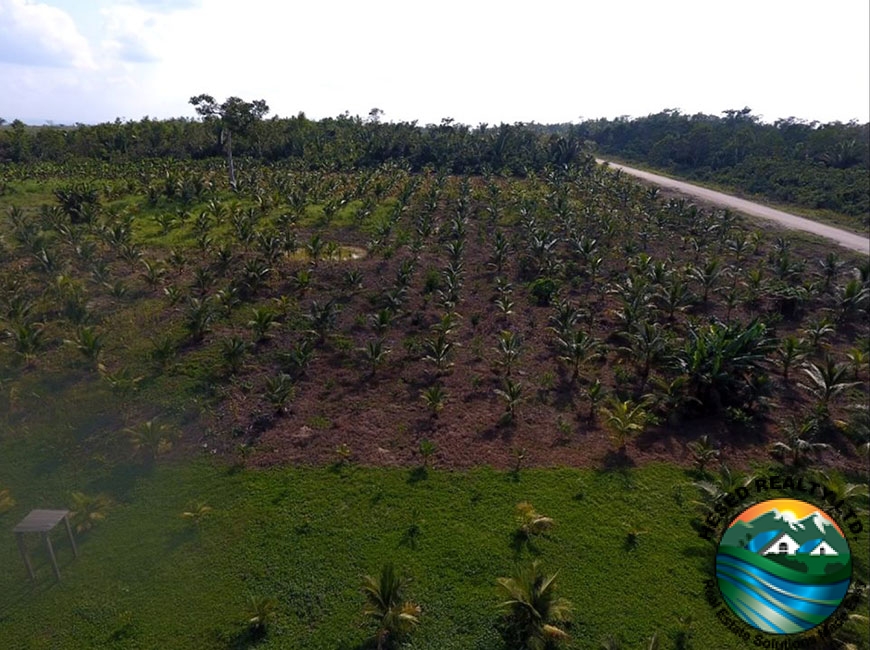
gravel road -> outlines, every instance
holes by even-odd
[[[680,192],[736,211],[746,215],[770,220],[788,228],[805,231],[829,239],[846,248],[870,255],[870,239],[856,234],[775,209],[750,201],[681,181],[599,159],[599,163],[607,163],[612,169],[620,169],[625,173],[666,188]]]

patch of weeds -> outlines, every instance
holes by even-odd
[[[333,425],[332,421],[328,418],[322,415],[314,415],[309,418],[306,423],[309,426],[314,429],[322,430],[326,430],[331,429]],[[342,445],[345,447],[347,445]]]

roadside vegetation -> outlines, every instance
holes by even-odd
[[[578,137],[595,141],[600,152],[681,176],[782,204],[800,206],[863,233],[870,229],[870,124],[809,122],[792,117],[765,124],[748,109],[725,111],[723,116],[699,114],[690,115],[670,110],[640,118],[587,121],[577,127]]]

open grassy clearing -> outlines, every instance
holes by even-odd
[[[510,574],[515,562],[537,556],[551,570],[559,569],[560,593],[574,602],[571,648],[594,648],[609,633],[637,649],[657,630],[670,648],[681,631],[691,630],[691,648],[740,648],[744,646],[713,617],[703,599],[703,582],[709,574],[713,548],[693,531],[690,478],[683,470],[657,465],[617,472],[566,469],[521,470],[520,474],[483,469],[460,472],[364,468],[276,468],[264,471],[230,471],[207,460],[160,466],[149,472],[132,465],[101,473],[66,467],[48,474],[34,467],[10,483],[21,504],[0,520],[8,524],[31,506],[64,504],[71,489],[100,487],[118,499],[105,520],[80,540],[81,557],[75,562],[60,536],[56,539],[63,580],[55,586],[45,554],[36,552],[38,583],[31,589],[11,536],[0,537],[0,561],[6,568],[0,578],[0,636],[8,648],[70,648],[125,647],[224,648],[244,645],[245,599],[250,594],[275,596],[278,601],[278,619],[262,648],[359,648],[372,633],[361,618],[360,575],[376,573],[383,562],[393,560],[414,578],[409,594],[422,606],[421,622],[409,648],[499,648],[496,577]],[[515,505],[526,500],[557,523],[552,532],[526,546],[515,543]],[[196,500],[215,508],[198,527],[179,516]],[[854,548],[857,565],[867,569],[866,548]],[[635,548],[627,542],[630,530],[642,530]],[[691,627],[681,627],[680,617],[692,616]],[[4,458],[15,458],[17,449],[6,447]]]

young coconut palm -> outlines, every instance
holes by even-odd
[[[800,467],[808,464],[812,456],[830,448],[830,445],[813,441],[817,428],[815,420],[806,420],[801,423],[794,419],[786,428],[785,440],[776,442],[771,446],[771,453],[784,460],[789,458],[793,467]]]
[[[10,489],[2,489],[0,492],[0,514],[4,513],[11,509],[16,503],[15,499],[11,495]]]
[[[270,597],[250,595],[247,601],[248,628],[251,634],[255,638],[261,638],[266,635],[269,626],[276,616],[276,612],[278,604],[277,599]]]
[[[107,512],[111,505],[111,500],[105,495],[90,496],[80,492],[72,492],[71,497],[72,501],[70,509],[70,523],[77,533],[82,533],[88,531],[96,524],[105,519]]]
[[[828,404],[845,391],[857,385],[858,382],[847,381],[847,375],[849,368],[846,364],[837,363],[828,356],[823,364],[807,363],[801,368],[810,380],[798,385],[812,394],[818,400],[816,410],[824,417],[828,416]]]
[[[519,528],[519,533],[527,538],[538,535],[542,535],[551,529],[555,523],[552,518],[542,515],[536,511],[531,503],[527,502],[522,502],[516,505],[516,517]]]
[[[367,600],[362,614],[375,620],[378,626],[375,635],[378,650],[383,650],[391,646],[410,632],[418,624],[421,611],[420,606],[404,599],[403,591],[409,582],[409,578],[399,578],[392,563],[387,563],[382,568],[379,577],[364,576],[362,590]]]
[[[141,452],[147,462],[152,463],[162,454],[171,449],[173,436],[166,425],[158,424],[156,417],[141,423],[138,427],[125,429],[125,433],[129,436],[130,441],[135,451]]]
[[[608,406],[602,407],[601,411],[605,416],[605,424],[611,430],[620,451],[624,452],[629,438],[643,432],[649,419],[649,414],[646,409],[647,405],[644,401],[636,404],[629,400],[621,401],[615,398],[611,398]]]
[[[534,561],[529,565],[519,569],[515,577],[500,577],[497,581],[500,591],[508,598],[500,604],[507,612],[506,640],[511,647],[533,650],[545,650],[560,642],[568,639],[568,634],[558,625],[568,620],[571,607],[571,603],[565,599],[556,596],[556,574],[545,576],[538,561]]]

